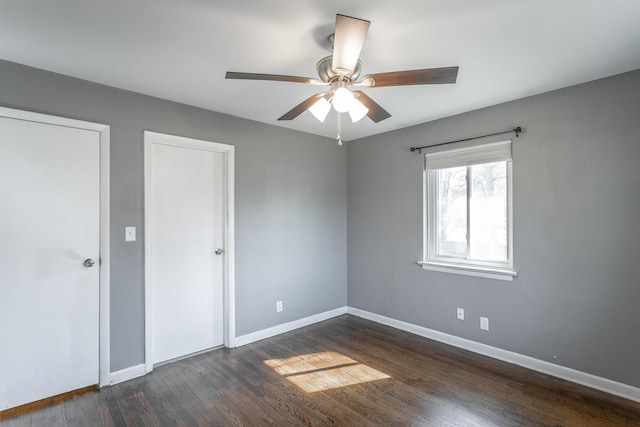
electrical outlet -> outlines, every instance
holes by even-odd
[[[482,330],[489,330],[489,319],[485,317],[480,317],[480,326]]]
[[[283,305],[282,301],[277,301],[276,306],[277,313],[278,312],[282,312],[283,310]]]
[[[457,319],[460,320],[464,320],[464,309],[462,308],[457,308]]]
[[[136,241],[136,227],[130,226],[126,227],[125,228],[125,241],[127,242]]]

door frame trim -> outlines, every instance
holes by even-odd
[[[100,252],[99,273],[99,362],[98,383],[100,387],[110,384],[110,379],[110,126],[108,125],[56,116],[9,108],[0,107],[0,117],[93,131],[99,133],[100,155],[100,215],[99,248]]]
[[[234,186],[235,146],[209,141],[159,133],[144,130],[144,206],[145,216],[144,231],[145,253],[145,277],[144,281],[145,297],[145,373],[153,371],[152,346],[152,306],[151,261],[152,244],[151,237],[151,168],[152,164],[151,149],[153,144],[159,144],[187,148],[192,148],[216,152],[222,154],[225,171],[223,171],[223,202],[225,206],[223,222],[224,227],[223,236],[225,251],[225,256],[223,262],[223,288],[224,324],[223,331],[225,348],[235,348],[235,250],[234,227]]]

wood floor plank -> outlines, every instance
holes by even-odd
[[[235,349],[221,349],[159,367],[146,376],[79,396],[66,401],[0,422],[1,427],[44,426],[250,426],[361,426],[514,426],[640,426],[640,404],[543,374],[436,342],[352,316],[346,315]]]

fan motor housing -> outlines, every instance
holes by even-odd
[[[339,77],[341,76],[333,70],[332,64],[333,56],[327,56],[318,61],[316,68],[320,79],[326,83],[329,83]],[[353,73],[349,76],[347,76],[349,80],[353,81],[357,80],[360,74],[362,64],[359,58],[358,60]]]

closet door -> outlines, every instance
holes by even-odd
[[[99,284],[100,170],[100,132],[0,116],[0,348],[0,411],[56,395],[98,384],[99,378]]]
[[[151,255],[152,337],[152,361],[156,364],[223,345],[224,316],[223,307],[223,212],[223,157],[221,153],[194,146],[153,142],[151,146],[150,181],[151,237]]]

